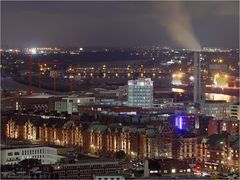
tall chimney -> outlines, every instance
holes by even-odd
[[[194,103],[195,105],[200,103],[201,99],[201,69],[200,56],[200,52],[194,52]]]
[[[28,63],[28,75],[29,89],[29,94],[32,94],[32,56],[30,53]]]
[[[199,119],[201,100],[201,67],[200,56],[200,52],[196,51],[194,53],[194,97],[195,113],[195,129],[199,129]]]

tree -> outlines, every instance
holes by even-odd
[[[126,157],[126,153],[124,151],[120,150],[121,151],[116,152],[116,159],[125,159]]]

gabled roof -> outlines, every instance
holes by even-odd
[[[156,137],[157,133],[158,132],[154,129],[147,129],[146,132],[148,136],[149,137],[153,138]]]
[[[212,146],[221,147],[226,143],[229,143],[231,147],[236,149],[239,148],[239,136],[230,135],[230,134],[223,132],[225,133],[219,134],[214,134],[206,138],[205,139],[205,143]]]
[[[240,141],[239,143],[240,139],[238,136],[238,139],[234,141],[231,145],[231,148],[234,150],[239,150],[240,148]]]
[[[88,132],[92,131],[95,132],[105,132],[107,130],[107,126],[106,125],[98,124],[91,124],[87,129]]]

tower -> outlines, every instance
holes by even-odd
[[[201,95],[201,67],[200,56],[200,52],[196,52],[198,51],[194,52],[194,98],[195,114],[195,128],[198,129],[199,129],[199,117],[200,111]]]
[[[28,77],[29,89],[29,93],[32,94],[32,67],[33,63],[32,59],[33,57],[37,52],[36,48],[32,48],[28,50],[29,55],[28,66]]]
[[[29,57],[28,66],[28,75],[29,89],[29,93],[32,94],[32,56],[30,53]]]
[[[201,100],[201,70],[200,53],[198,52],[194,52],[194,104],[199,104]]]

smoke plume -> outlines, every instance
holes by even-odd
[[[167,7],[163,8],[164,13],[164,17],[162,16],[160,22],[162,26],[166,28],[167,33],[168,33],[171,40],[183,48],[196,50],[200,50],[201,48],[200,42],[198,40],[195,35],[192,27],[190,15],[187,12],[182,3],[184,2],[169,2]]]

